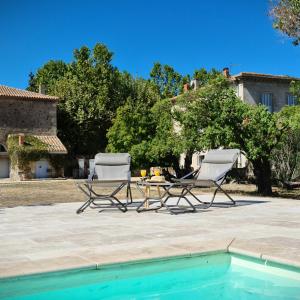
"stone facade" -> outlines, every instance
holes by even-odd
[[[63,175],[63,169],[54,168],[48,158],[50,153],[51,157],[67,153],[66,149],[57,136],[57,104],[59,99],[55,97],[0,85],[0,178],[5,178],[9,176],[12,180],[22,180],[35,178],[56,177]],[[12,135],[19,135],[19,146],[26,147],[24,140],[25,136],[30,136],[38,138],[41,142],[45,144],[49,154],[42,158],[38,161],[30,161],[25,169],[21,169],[18,163],[12,166],[7,151],[7,138]]]
[[[253,73],[242,73],[230,77],[234,87],[236,88],[237,94],[242,100],[251,104],[256,105],[260,104],[264,104],[262,100],[264,94],[272,95],[271,96],[270,112],[277,112],[281,110],[284,106],[289,105],[288,101],[288,97],[291,97],[290,88],[290,84],[292,80],[299,80],[298,78],[294,78],[286,76],[276,75],[259,74]]]
[[[57,131],[57,102],[42,100],[31,100],[29,99],[23,100],[16,98],[0,99],[0,144],[3,144],[6,148],[6,142],[8,134],[15,134],[22,133],[32,135],[56,135]]]

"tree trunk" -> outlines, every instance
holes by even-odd
[[[176,177],[179,178],[181,177],[182,173],[182,171],[179,164],[179,160],[178,157],[174,156],[172,160],[172,167],[173,167],[176,174]]]
[[[270,162],[267,158],[264,158],[253,161],[252,162],[254,169],[254,173],[256,181],[257,190],[258,194],[260,194],[264,196],[268,196],[272,195],[271,176],[271,167]]]
[[[184,164],[184,170],[185,174],[187,174],[191,172],[192,170],[192,165],[191,167],[192,162],[192,158],[194,151],[187,151],[186,154]]]

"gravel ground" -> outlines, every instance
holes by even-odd
[[[78,189],[75,184],[81,181],[79,180],[68,179],[66,180],[45,180],[22,182],[11,182],[7,180],[0,180],[0,207],[11,207],[37,205],[47,205],[55,203],[82,202],[85,200],[85,196]],[[238,184],[225,184],[223,188],[233,194],[239,194],[254,195],[256,189],[254,185],[242,184]],[[288,198],[300,199],[300,190],[287,191],[278,189],[274,189],[276,196]],[[137,190],[133,182],[132,189],[133,199],[141,199],[142,197],[141,193]],[[204,189],[200,190],[196,190],[196,194],[204,194],[212,191],[209,189]],[[125,198],[125,192],[121,192],[120,199]]]

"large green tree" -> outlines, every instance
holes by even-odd
[[[273,22],[274,27],[293,39],[293,45],[299,45],[300,41],[300,0],[277,0],[271,10],[271,14],[274,18],[274,24]]]
[[[191,159],[195,149],[194,139],[193,136],[196,135],[192,130],[188,132],[187,126],[182,127],[186,134],[180,134],[180,129],[177,125],[176,120],[177,113],[175,108],[176,104],[175,92],[161,92],[171,89],[168,85],[168,81],[160,80],[155,80],[152,78],[149,83],[144,80],[134,81],[133,90],[140,91],[142,86],[147,93],[138,93],[134,94],[126,101],[125,105],[118,109],[116,118],[114,120],[113,125],[109,130],[108,135],[109,143],[107,148],[109,151],[122,152],[127,151],[131,153],[135,167],[148,167],[152,165],[171,166],[174,168],[178,176],[189,171],[191,167]],[[208,72],[203,69],[195,72],[198,76],[201,86],[206,84],[210,80],[217,77],[217,71]],[[183,171],[179,165],[179,157],[182,152],[186,152],[185,165]],[[163,67],[159,64],[155,64],[156,72],[160,72]],[[172,98],[163,98],[167,95]],[[192,120],[187,117],[189,123]],[[182,82],[178,86],[182,87]]]
[[[30,73],[29,76],[29,85],[27,89],[31,91],[38,92],[39,90],[39,86],[41,85],[46,88],[45,92],[50,94],[53,93],[54,85],[55,87],[56,82],[64,76],[68,70],[68,65],[62,61],[58,60],[58,61],[51,60],[37,70],[36,74]]]
[[[74,58],[72,62],[68,64],[58,61],[51,61],[47,63],[37,71],[35,75],[31,75],[29,89],[37,91],[40,84],[45,85],[48,94],[59,96],[61,100],[58,106],[58,134],[68,149],[71,156],[80,154],[85,155],[93,155],[97,152],[104,150],[107,144],[106,134],[116,113],[117,108],[125,103],[128,96],[131,92],[130,80],[131,76],[127,73],[121,73],[111,63],[113,54],[104,44],[96,44],[92,50],[85,46],[74,50]]]
[[[290,188],[290,182],[294,180],[299,177],[300,173],[300,106],[285,106],[277,115],[279,121],[286,125],[286,129],[280,140],[279,147],[275,149],[272,154],[272,158],[273,172],[276,179],[284,186]]]
[[[160,98],[160,96],[155,85],[151,82],[143,79],[131,79],[131,91],[124,105],[119,107],[112,126],[107,133],[108,143],[107,150],[113,152],[131,152],[134,167],[148,167],[150,163],[149,148],[150,143],[155,133],[155,120],[151,111],[153,106]]]
[[[185,94],[177,100],[177,119],[180,123],[182,128],[181,131],[186,144],[186,149],[192,149],[200,151],[204,149],[213,149],[219,147],[236,147],[244,151],[247,157],[251,162],[254,168],[258,193],[269,196],[272,192],[271,185],[271,151],[278,146],[278,142],[285,129],[279,121],[278,123],[276,116],[268,112],[264,106],[253,106],[241,101],[236,95],[235,91],[229,87],[226,79],[220,76],[197,90]]]

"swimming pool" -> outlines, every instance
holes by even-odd
[[[252,299],[258,300],[273,299],[300,299],[300,269],[284,266],[238,255],[226,253],[217,253],[217,254],[182,257],[103,266],[98,269],[84,269],[65,272],[47,273],[39,275],[10,278],[0,280],[0,299],[13,300],[21,299],[26,300],[68,300],[125,299],[212,299],[241,299],[245,300]]]

